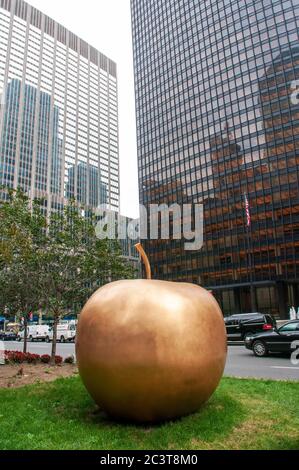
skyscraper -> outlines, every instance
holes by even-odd
[[[25,85],[23,100],[21,105],[21,81],[17,79],[12,79],[7,86],[3,119],[3,142],[1,149],[0,179],[3,185],[12,186],[16,178],[16,186],[22,187],[24,191],[30,191],[31,186],[42,192],[47,192],[48,168],[50,181],[49,191],[54,194],[59,194],[61,183],[61,157],[62,141],[59,137],[58,131],[59,115],[59,108],[55,106],[52,112],[51,107],[51,95],[44,92],[39,93],[39,102],[37,106],[37,89],[29,85]],[[35,120],[38,124],[38,142],[34,153],[34,136]],[[19,145],[20,151],[18,160],[16,159],[17,151],[17,144],[19,128],[21,133]],[[52,155],[51,164],[49,160],[49,144],[50,134],[52,141]],[[51,112],[54,117],[50,124]],[[33,162],[35,166],[35,173],[33,169]],[[35,116],[38,109],[39,115]],[[23,118],[19,118],[21,112]]]
[[[294,91],[299,87],[299,51],[298,46],[299,0],[207,0],[203,2],[192,0],[131,0],[134,53],[140,195],[142,204],[183,202],[203,204],[204,210],[204,247],[199,251],[187,252],[180,240],[143,241],[152,261],[155,277],[168,280],[193,282],[211,289],[226,314],[258,310],[285,317],[290,305],[299,306],[299,193],[298,189],[299,107]]]
[[[67,198],[72,198],[74,194],[75,182],[75,177],[77,177],[77,200],[83,205],[87,205],[86,197],[87,193],[87,188],[86,188],[88,181],[90,186],[89,195],[89,202],[92,207],[97,207],[101,204],[107,204],[107,186],[101,182],[98,172],[97,168],[91,165],[90,165],[88,169],[87,164],[79,163],[77,169],[73,166],[69,168],[67,190],[66,194]]]
[[[59,24],[22,0],[0,0],[0,93],[1,97],[0,118],[0,184],[15,188],[21,187],[33,197],[44,197],[48,211],[62,207],[66,198],[73,197],[88,206],[95,207],[101,203],[107,203],[116,211],[119,207],[118,115],[117,94],[117,70],[114,62]]]

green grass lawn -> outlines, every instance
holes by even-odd
[[[34,385],[14,390],[8,389],[0,390],[0,450],[17,449],[67,449],[128,450],[142,449],[146,450],[241,449],[299,449],[299,383],[233,379],[225,378],[212,398],[198,413],[177,421],[156,426],[140,426],[119,424],[111,421],[103,413],[99,412],[85,390],[79,378],[61,379],[52,383]]]

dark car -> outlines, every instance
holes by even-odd
[[[17,334],[15,332],[11,331],[6,331],[8,332],[0,332],[0,340],[3,341],[16,341],[17,337]]]
[[[244,340],[247,335],[251,335],[255,333],[260,332],[272,330],[276,327],[276,321],[271,315],[259,313],[237,314],[233,315],[224,318],[225,323],[226,327],[228,340]]]
[[[299,341],[299,320],[294,320],[285,324],[278,329],[262,333],[258,333],[253,335],[247,336],[245,340],[245,344],[246,348],[252,350],[256,356],[261,357],[265,356],[269,353],[292,353],[299,344],[296,345],[294,342]]]

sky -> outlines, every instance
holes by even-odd
[[[134,88],[133,63],[130,8],[130,0],[28,0],[26,1],[58,22],[116,62],[118,70],[119,104],[120,157],[120,208],[122,215],[135,218],[139,216],[138,209],[138,182],[137,159],[136,132]]]

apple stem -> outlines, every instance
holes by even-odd
[[[136,250],[138,251],[141,256],[143,262],[144,262],[146,273],[146,278],[150,281],[152,277],[151,272],[151,268],[148,257],[147,256],[141,244],[142,243],[139,243],[135,245]]]

